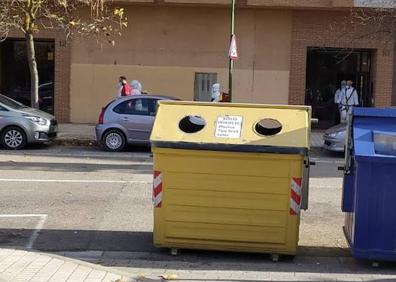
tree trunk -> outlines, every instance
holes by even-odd
[[[31,88],[30,86],[31,94],[31,107],[38,108],[39,108],[39,95],[38,91],[39,77],[37,66],[35,50],[33,34],[29,33],[26,33],[25,38],[26,38],[27,48],[27,57],[29,66],[30,74]]]

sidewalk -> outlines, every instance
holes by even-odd
[[[95,125],[91,124],[73,124],[69,123],[67,124],[59,124],[59,129],[58,134],[57,143],[63,145],[74,145],[87,146],[96,144],[95,129]],[[323,141],[322,134],[323,136],[323,131],[318,130],[314,130],[311,134],[311,147],[322,147]]]
[[[268,255],[260,254],[212,252],[198,251],[183,251],[181,255],[176,257],[169,255],[167,251],[157,251],[152,253],[142,252],[103,252],[99,251],[77,252],[62,252],[61,255],[88,261],[105,266],[109,269],[115,269],[130,273],[139,282],[159,282],[164,281],[163,277],[173,280],[190,282],[195,281],[211,281],[215,282],[236,281],[256,282],[261,281],[354,281],[386,282],[396,281],[396,271],[394,264],[384,263],[378,268],[373,268],[370,262],[361,262],[349,256],[349,250],[345,249],[344,255],[340,256],[325,256],[325,252],[318,250],[312,256],[299,254],[294,259],[284,258],[275,263],[271,261]]]
[[[30,250],[0,249],[0,281],[43,282],[157,282],[169,280],[192,282],[197,281],[230,282],[244,281],[248,282],[271,281],[360,281],[381,282],[396,281],[396,270],[393,263],[382,263],[379,268],[373,268],[370,263],[358,261],[348,256],[333,256],[323,257],[298,255],[293,259],[285,258],[278,262],[272,262],[266,254],[253,254],[210,252],[201,251],[197,252],[187,251],[176,258],[164,252],[147,253],[131,252],[108,252],[96,251],[74,252],[60,252],[56,254],[51,254]]]
[[[21,281],[21,282],[28,281],[45,282],[49,281],[58,282],[66,281],[91,282],[128,282],[135,281],[130,275],[114,268],[107,268],[80,260],[76,260],[56,255],[39,252],[13,249],[0,249],[0,281],[10,281],[14,282]]]

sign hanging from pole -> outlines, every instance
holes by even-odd
[[[236,60],[240,57],[238,57],[238,52],[237,47],[236,38],[235,34],[232,34],[230,45],[229,52],[229,58],[232,60]]]

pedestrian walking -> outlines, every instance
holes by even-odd
[[[124,76],[120,76],[119,80],[118,87],[117,97],[130,96],[131,94],[131,88],[127,82],[127,78]]]
[[[340,88],[337,89],[334,95],[334,102],[336,106],[336,115],[335,119],[336,123],[339,123],[340,121],[341,105],[341,99],[343,95],[343,94],[346,90],[347,85],[347,81],[346,80],[342,80],[340,84]]]
[[[134,95],[138,95],[142,94],[142,84],[137,80],[132,80],[130,85],[132,90],[131,89],[131,94]]]
[[[345,91],[342,91],[339,99],[340,111],[340,119],[343,124],[347,121],[347,116],[352,113],[352,108],[359,105],[359,100],[357,91],[353,86],[353,82],[352,80],[348,80],[346,86]]]
[[[222,98],[221,89],[221,85],[218,83],[216,83],[212,85],[211,96],[211,102],[221,102]]]

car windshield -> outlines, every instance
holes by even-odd
[[[26,106],[5,96],[4,95],[0,95],[0,103],[6,106],[11,108],[16,109],[26,108]]]

